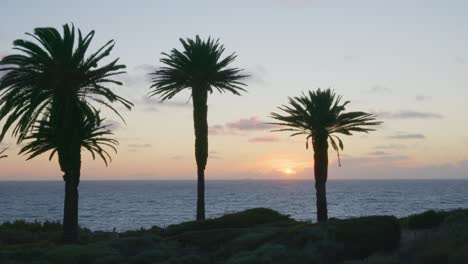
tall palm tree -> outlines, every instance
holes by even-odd
[[[122,85],[112,77],[124,72],[125,65],[118,64],[118,59],[113,60],[101,67],[97,66],[103,59],[108,57],[114,46],[114,40],[109,41],[95,52],[87,55],[89,46],[96,32],[92,31],[84,36],[79,29],[77,38],[74,26],[64,25],[62,36],[56,28],[36,28],[33,34],[26,33],[35,41],[18,39],[13,42],[14,47],[19,53],[4,57],[0,62],[0,71],[7,72],[0,80],[0,121],[4,121],[4,126],[0,134],[1,141],[8,130],[12,127],[12,135],[17,138],[18,143],[38,133],[37,126],[48,120],[55,141],[54,145],[65,183],[65,193],[63,227],[63,242],[72,243],[78,241],[78,187],[80,178],[81,162],[81,149],[83,145],[82,130],[84,125],[83,116],[96,121],[99,117],[99,112],[96,106],[102,106],[111,110],[121,117],[117,111],[111,104],[115,102],[122,104],[126,109],[131,109],[132,104],[112,91],[110,85]]]
[[[284,105],[278,108],[285,113],[271,113],[271,118],[280,121],[272,124],[288,127],[274,131],[290,131],[294,134],[290,136],[302,135],[306,135],[306,148],[308,148],[310,138],[314,153],[314,168],[316,195],[317,217],[318,222],[323,222],[328,220],[326,192],[326,185],[328,174],[328,141],[337,153],[340,166],[339,151],[344,149],[343,142],[336,134],[350,135],[354,132],[367,132],[376,130],[369,127],[381,124],[381,122],[377,121],[375,115],[364,112],[344,112],[345,108],[349,101],[341,102],[342,96],[337,96],[334,92],[329,89],[323,90],[319,89],[316,91],[311,91],[298,97],[289,98],[289,105]]]
[[[203,40],[197,35],[195,39],[180,39],[184,49],[183,52],[173,48],[170,53],[162,53],[163,57],[160,61],[164,66],[152,73],[152,82],[150,96],[158,95],[162,101],[170,99],[178,93],[186,89],[190,89],[193,102],[193,113],[195,136],[195,158],[196,156],[198,182],[197,187],[197,211],[196,220],[205,220],[204,183],[204,172],[206,167],[208,155],[208,132],[207,113],[208,109],[207,105],[208,93],[212,94],[215,89],[220,93],[229,92],[239,96],[244,90],[242,80],[248,76],[241,74],[242,69],[228,67],[236,58],[235,52],[222,59],[221,57],[225,49],[217,40],[211,39]]]

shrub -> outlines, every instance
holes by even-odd
[[[129,263],[132,264],[147,264],[158,263],[169,258],[171,256],[170,255],[165,249],[158,247],[155,248],[150,250],[144,251],[131,258],[130,257]]]
[[[468,209],[459,209],[451,211],[448,212],[448,216],[444,219],[444,224],[451,224],[464,223],[468,223]]]
[[[133,237],[129,237],[112,240],[109,244],[109,246],[118,251],[122,255],[126,257],[134,256],[144,251],[152,249],[156,247],[156,243],[151,236],[145,235],[147,236]]]
[[[243,229],[233,229],[228,228],[224,229],[204,230],[198,231],[194,231],[186,232],[176,236],[169,238],[179,242],[182,247],[196,247],[205,250],[215,250],[222,246],[225,243],[244,233],[246,231]]]
[[[254,251],[248,252],[242,252],[231,257],[226,263],[229,264],[260,264],[281,263],[286,263],[285,258],[287,255],[287,250],[284,246],[280,245],[272,244],[267,244],[259,248]]]
[[[264,243],[271,239],[271,237],[276,234],[277,230],[269,228],[270,229],[256,230],[251,230],[247,231],[243,234],[235,238],[230,241],[222,243],[222,248],[217,252],[216,256],[226,257],[239,252],[244,251],[248,251],[253,250],[259,247]]]
[[[457,223],[444,224],[436,228],[418,233],[415,239],[405,242],[399,252],[401,257],[409,263],[422,264],[465,264],[468,257],[468,223],[459,222]]]
[[[277,238],[284,243],[290,246],[297,247],[302,247],[309,243],[314,243],[327,237],[327,232],[320,225],[314,224],[305,224],[303,223],[287,228],[285,232],[280,231]]]
[[[334,237],[336,241],[343,244],[344,250],[344,255],[345,259],[363,259],[378,251],[391,251],[397,249],[401,235],[401,228],[398,219],[392,216],[371,216],[367,217],[364,217],[341,220],[334,220],[329,222],[327,227]]]
[[[18,220],[13,222],[5,222],[0,225],[0,243],[10,244],[31,243],[36,242],[42,240],[51,240],[56,241],[60,239],[62,227],[59,222],[27,222],[23,220]]]
[[[179,234],[186,231],[213,229],[222,228],[244,228],[257,226],[266,224],[279,223],[297,223],[287,215],[283,215],[273,210],[265,208],[255,208],[239,212],[225,215],[218,218],[208,219],[205,221],[200,222],[194,221],[175,225],[171,225],[166,228],[165,233],[169,235]]]
[[[412,230],[429,229],[440,225],[448,215],[450,213],[443,211],[438,211],[430,210],[420,214],[416,214],[414,215],[408,216],[407,221],[408,229]]]
[[[86,264],[96,262],[101,259],[106,258],[108,259],[111,255],[117,257],[118,253],[113,249],[101,243],[96,244],[82,245],[66,245],[58,247],[50,251],[46,255],[46,259],[51,263],[56,264],[54,263],[60,264],[64,263],[71,264]]]

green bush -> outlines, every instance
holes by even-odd
[[[216,254],[216,255],[224,258],[232,255],[239,252],[244,251],[248,251],[253,250],[259,247],[263,244],[270,240],[275,235],[277,231],[276,229],[269,228],[265,229],[255,230],[257,229],[247,231],[239,236],[227,242],[221,243],[222,247]]]
[[[62,225],[58,222],[27,222],[23,220],[18,220],[13,222],[5,222],[0,225],[0,243],[11,244],[33,243],[42,240],[51,240],[56,241],[60,239],[61,235]]]
[[[47,221],[43,222],[27,222],[23,220],[18,220],[13,222],[5,222],[0,225],[0,243],[9,244],[14,244],[33,243],[41,241],[51,241],[56,242],[60,241],[62,232],[62,224],[59,222],[51,222]],[[80,236],[80,240],[85,241],[89,241],[92,232],[88,229],[84,228],[79,228]]]
[[[420,214],[416,214],[414,215],[408,216],[407,221],[408,229],[412,230],[429,229],[440,225],[448,215],[450,213],[443,211],[438,211],[430,210]]]
[[[192,231],[186,232],[169,238],[172,240],[176,240],[183,247],[195,247],[204,250],[216,250],[224,244],[238,236],[245,233],[245,229],[237,229],[228,228],[224,229],[216,229],[210,230]]]
[[[422,264],[465,264],[468,257],[468,222],[454,222],[449,224],[443,224],[438,227],[417,233],[414,239],[405,242],[400,250],[399,254],[407,263]]]
[[[329,222],[327,227],[336,241],[343,244],[344,250],[344,255],[345,259],[363,259],[376,252],[383,251],[390,251],[394,250],[398,247],[401,235],[401,229],[400,224],[397,218],[392,216],[371,216],[367,217],[364,217],[341,220],[334,220]]]
[[[468,223],[468,209],[455,209],[457,210],[450,211],[445,219],[443,224],[451,224],[464,223]]]
[[[111,256],[118,257],[118,253],[110,247],[101,243],[96,244],[82,245],[68,245],[60,246],[50,251],[46,254],[46,258],[50,263],[55,264],[55,263],[60,264],[64,263],[71,264],[87,264],[97,262],[101,259],[109,258]]]
[[[320,240],[327,239],[327,231],[322,226],[315,224],[308,224],[302,223],[297,225],[289,227],[285,231],[279,230],[277,238],[281,241],[289,246],[296,247],[302,247],[309,243],[314,243]]]
[[[259,248],[254,251],[248,252],[242,252],[235,255],[227,260],[226,264],[261,264],[282,263],[286,263],[287,250],[285,246],[273,244],[267,244]]]
[[[147,250],[150,250],[156,247],[156,243],[153,239],[153,236],[148,235],[144,235],[139,237],[129,237],[121,238],[110,241],[109,246],[116,250],[120,254],[125,257],[129,257],[134,256],[143,252]]]
[[[253,227],[261,225],[277,223],[296,223],[296,221],[285,215],[283,215],[273,210],[265,208],[256,208],[225,215],[218,218],[208,219],[206,221],[198,222],[197,221],[187,222],[180,224],[168,226],[164,232],[165,234],[170,235],[179,234],[188,231],[224,228],[242,228]]]
[[[168,251],[164,250],[163,248],[157,247],[156,248],[144,251],[129,259],[129,263],[132,264],[147,264],[158,263],[162,261],[166,260],[171,256]]]

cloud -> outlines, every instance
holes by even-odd
[[[391,93],[391,89],[390,88],[379,85],[375,85],[371,87],[368,91],[370,93]]]
[[[176,156],[172,156],[171,159],[176,160],[180,160],[184,158],[184,156],[180,155],[174,155]]]
[[[383,156],[390,155],[386,152],[382,151],[376,151],[372,152],[369,152],[368,155],[375,156]]]
[[[130,71],[116,76],[116,79],[122,81],[124,84],[124,86],[139,87],[146,89],[148,89],[150,85],[151,80],[151,76],[149,74],[157,70],[159,68],[148,64],[142,64],[136,66]]]
[[[145,111],[151,112],[155,112],[159,111],[159,107],[163,107],[182,108],[190,108],[193,106],[188,101],[186,102],[174,100],[168,100],[163,102],[154,97],[150,97],[147,95],[145,95],[141,97],[141,98],[138,102],[137,106],[143,107],[142,110]]]
[[[398,133],[398,134],[390,136],[389,136],[386,138],[393,139],[400,139],[404,140],[411,139],[424,139],[426,138],[425,135],[418,133]]]
[[[406,148],[406,146],[401,144],[389,144],[385,145],[378,145],[374,147],[374,149],[381,150],[391,150],[402,149]]]
[[[456,56],[455,59],[455,63],[460,64],[468,64],[468,60],[461,56]]]
[[[222,125],[216,125],[208,127],[208,131],[209,135],[238,135],[240,134],[236,131],[227,129]]]
[[[242,130],[269,130],[275,127],[275,126],[271,124],[267,124],[266,122],[262,121],[257,117],[251,117],[249,118],[243,118],[233,122],[226,123],[226,127],[231,129]]]
[[[376,112],[375,114],[379,117],[385,119],[440,119],[444,118],[443,115],[436,113],[426,112],[422,112],[410,110],[400,110],[402,111],[390,112]]]
[[[274,2],[279,3],[288,7],[293,8],[301,8],[313,5],[318,3],[322,0],[274,0]]]
[[[129,144],[128,147],[131,148],[150,148],[151,146],[151,144]]]
[[[421,95],[416,95],[415,99],[417,100],[415,101],[425,101],[431,98],[429,96]]]
[[[130,152],[137,152],[138,150],[151,148],[153,146],[150,144],[145,143],[147,144],[129,144],[127,145],[129,153]]]
[[[359,59],[359,57],[357,56],[349,55],[345,55],[343,58],[344,61],[351,62],[358,61]]]
[[[110,119],[106,119],[106,121],[105,119],[103,123],[106,127],[107,125],[110,130],[118,130],[123,128],[122,124],[120,122]]]
[[[267,131],[272,129],[277,126],[269,124],[265,121],[260,120],[257,116],[246,118],[242,118],[233,122],[228,122],[223,125],[219,124],[209,127],[209,135],[242,135],[246,132],[261,131]]]
[[[248,142],[255,143],[263,143],[276,142],[280,141],[280,139],[276,137],[270,136],[264,136],[262,137],[255,137],[248,140]]]
[[[148,64],[142,64],[134,67],[133,69],[137,71],[141,71],[147,74],[153,73],[154,72],[159,69],[158,67]]]
[[[268,74],[268,72],[264,65],[257,65],[252,69],[246,69],[245,74],[249,75],[249,77],[247,77],[247,81],[250,83],[259,84],[264,84],[266,83],[265,78]]]
[[[209,159],[222,159],[222,158],[219,152],[214,150],[213,151],[209,151]]]

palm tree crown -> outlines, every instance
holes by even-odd
[[[306,135],[306,149],[310,138],[313,142],[320,138],[329,139],[332,146],[337,153],[339,158],[339,149],[343,150],[344,146],[342,140],[336,134],[352,135],[353,132],[367,132],[376,130],[369,127],[381,124],[382,122],[376,121],[376,115],[364,112],[344,112],[347,104],[351,101],[341,102],[342,97],[329,89],[323,90],[319,89],[316,91],[311,91],[302,94],[302,96],[289,98],[289,105],[284,105],[278,108],[286,114],[271,113],[271,117],[279,121],[273,124],[289,127],[288,128],[280,129],[274,131],[290,131],[294,133],[290,136],[302,135]]]
[[[210,38],[204,42],[197,34],[196,39],[179,39],[184,48],[183,52],[173,48],[169,54],[163,52],[161,61],[165,66],[160,68],[152,74],[152,91],[150,95],[159,95],[162,100],[170,99],[175,95],[185,89],[206,89],[212,94],[213,88],[222,93],[228,91],[237,95],[246,90],[241,87],[246,85],[240,81],[248,76],[240,73],[243,69],[227,67],[238,57],[233,53],[222,59],[220,58],[225,50],[218,40]]]
[[[115,45],[112,39],[89,56],[85,57],[89,46],[94,36],[94,30],[84,36],[78,29],[78,39],[76,43],[75,26],[63,25],[63,36],[54,28],[36,28],[33,34],[26,33],[38,42],[19,39],[13,42],[14,48],[22,53],[6,56],[0,62],[0,71],[7,72],[0,80],[0,120],[6,119],[3,129],[0,135],[0,141],[8,130],[16,121],[13,132],[13,136],[18,136],[18,142],[22,141],[33,128],[35,122],[51,111],[55,112],[57,116],[70,114],[74,112],[73,108],[80,106],[79,111],[97,112],[96,108],[90,103],[93,102],[104,106],[119,114],[109,103],[116,102],[122,103],[129,110],[133,104],[117,95],[107,85],[112,84],[121,85],[121,82],[115,81],[110,77],[123,73],[124,65],[117,64],[118,58],[101,67],[96,66],[100,61],[109,55]]]

